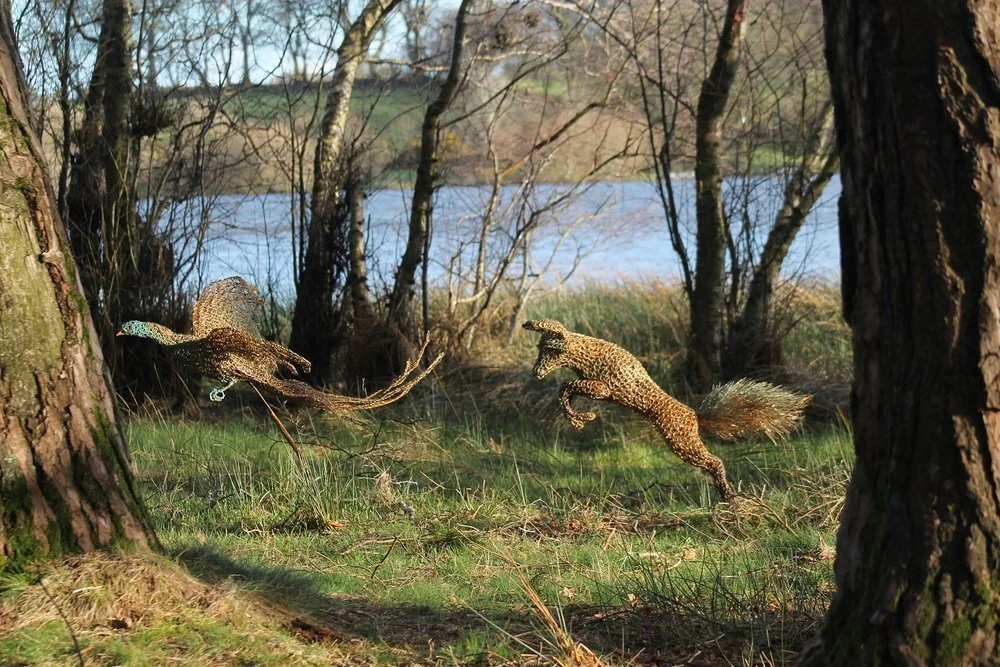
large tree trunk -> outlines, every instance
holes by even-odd
[[[343,153],[350,101],[358,70],[366,55],[373,37],[385,18],[402,0],[370,0],[347,31],[337,53],[337,65],[332,80],[315,155],[312,195],[304,261],[301,274],[298,278],[296,305],[293,313],[290,341],[291,348],[312,361],[312,380],[322,385],[332,381],[332,355],[335,342],[336,317],[334,294],[344,276],[348,255],[346,225],[347,214],[342,204],[346,176],[341,157]]]
[[[41,158],[40,146],[29,128],[24,84],[16,54],[8,2],[0,3],[0,84],[3,106],[0,110],[0,288],[0,498],[0,571],[18,569],[31,561],[64,553],[86,551],[113,544],[148,546],[154,540],[133,487],[124,442],[115,421],[111,392],[96,336],[61,224],[54,210],[53,196]]]
[[[442,117],[454,99],[461,80],[461,70],[466,28],[466,17],[473,0],[462,0],[456,14],[449,70],[436,99],[428,106],[422,126],[420,156],[413,193],[407,245],[396,272],[393,289],[389,302],[389,317],[394,327],[401,331],[412,331],[412,305],[415,294],[416,272],[422,261],[426,262],[425,251],[432,212],[433,195],[438,176],[437,167],[439,148],[439,134]]]
[[[837,170],[839,162],[834,143],[833,107],[831,102],[822,112],[805,147],[802,161],[787,184],[783,201],[751,279],[744,306],[732,323],[723,357],[723,372],[728,377],[742,377],[756,374],[761,371],[769,372],[781,366],[783,361],[780,334],[775,330],[773,303],[781,267],[795,238],[816,202]]]
[[[690,306],[691,330],[687,356],[688,379],[696,390],[706,389],[719,378],[721,367],[721,352],[725,270],[725,217],[723,212],[721,134],[725,112],[733,82],[738,68],[744,30],[747,0],[729,0],[724,23],[711,71],[702,84],[696,112],[696,197],[697,243],[695,270],[695,283]]]
[[[1000,331],[1000,54],[1000,0],[950,2],[883,0],[825,0],[827,55],[835,104],[842,166],[841,233],[845,315],[852,327],[855,360],[852,413],[857,458],[838,535],[836,570],[837,592],[819,642],[802,657],[805,665],[934,664],[941,665],[995,665],[1000,647]]]

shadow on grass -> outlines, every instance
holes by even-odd
[[[823,615],[769,611],[747,619],[708,619],[705,613],[680,614],[668,609],[641,606],[636,608],[605,610],[590,608],[566,608],[564,613],[576,638],[584,640],[588,647],[607,658],[611,664],[648,665],[690,665],[706,667],[741,665],[791,665],[819,627]]]
[[[413,604],[378,605],[356,597],[340,597],[323,592],[312,577],[285,568],[253,566],[239,563],[210,547],[196,547],[176,553],[175,557],[193,575],[209,585],[228,585],[250,592],[289,614],[286,630],[301,641],[332,643],[370,654],[371,646],[379,646],[412,664],[435,659],[435,651],[456,645],[468,633],[480,635],[479,654],[461,656],[464,664],[493,664],[499,656],[493,652],[505,645],[530,656],[531,648],[540,648],[552,636],[528,607],[519,605],[509,611],[436,608]],[[565,628],[573,637],[612,664],[650,665],[659,664],[720,665],[789,663],[818,626],[822,615],[814,610],[761,609],[751,604],[713,616],[717,609],[687,607],[681,597],[663,606],[636,604],[619,607],[568,604],[560,609]]]
[[[174,557],[194,576],[211,585],[224,584],[246,590],[287,611],[292,617],[287,629],[301,640],[352,643],[362,640],[425,658],[434,648],[456,643],[465,634],[476,631],[496,634],[496,626],[513,634],[524,632],[530,628],[518,614],[484,613],[480,615],[470,609],[443,610],[420,604],[379,605],[354,597],[340,597],[323,592],[311,576],[280,567],[264,567],[236,562],[224,554],[210,547],[194,547],[175,553]]]

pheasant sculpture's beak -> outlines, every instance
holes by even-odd
[[[118,336],[131,336],[137,334],[137,321],[128,321],[121,324],[115,335]]]

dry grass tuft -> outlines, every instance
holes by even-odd
[[[42,585],[29,585],[0,603],[0,632],[7,632],[61,620],[59,609],[77,630],[141,623],[146,620],[188,613],[192,606],[214,615],[227,615],[246,610],[246,600],[237,601],[234,592],[201,583],[170,562],[151,555],[120,555],[101,552],[70,558],[41,576]]]
[[[604,667],[605,663],[596,653],[583,643],[576,640],[566,627],[566,623],[561,610],[557,610],[559,616],[558,620],[529,579],[521,565],[510,554],[500,554],[502,558],[517,576],[521,589],[528,597],[534,617],[541,625],[529,639],[530,643],[520,636],[513,635],[486,619],[492,625],[524,648],[528,649],[528,653],[522,654],[516,665],[556,665],[560,667]]]
[[[176,636],[184,632],[198,634],[212,626],[228,628],[245,640],[245,646],[209,647],[209,652],[219,651],[215,657],[194,654],[179,641],[176,655],[190,664],[218,664],[219,655],[228,654],[232,659],[223,663],[242,664],[241,651],[253,652],[252,644],[266,647],[267,652],[278,659],[284,654],[290,662],[304,661],[309,664],[343,664],[350,658],[334,644],[326,642],[318,656],[305,647],[297,628],[310,627],[314,635],[326,630],[253,594],[224,584],[212,585],[200,581],[169,560],[149,553],[133,554],[99,552],[65,559],[41,574],[38,580],[8,589],[0,598],[0,638],[22,631],[37,630],[53,622],[65,625],[72,639],[80,658],[104,655],[103,640],[123,638],[132,632],[156,632],[157,628],[169,628],[168,634]]]
[[[604,663],[592,650],[582,643],[577,641],[553,615],[536,590],[530,583],[521,568],[517,566],[515,570],[521,583],[523,590],[527,593],[536,615],[543,623],[559,651],[558,655],[549,656],[558,667],[603,667]]]

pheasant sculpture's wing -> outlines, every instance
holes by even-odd
[[[255,337],[261,337],[258,320],[263,304],[258,288],[239,277],[234,276],[212,282],[203,289],[194,305],[192,317],[193,334],[200,338],[206,336],[214,329],[227,327],[243,331]]]

